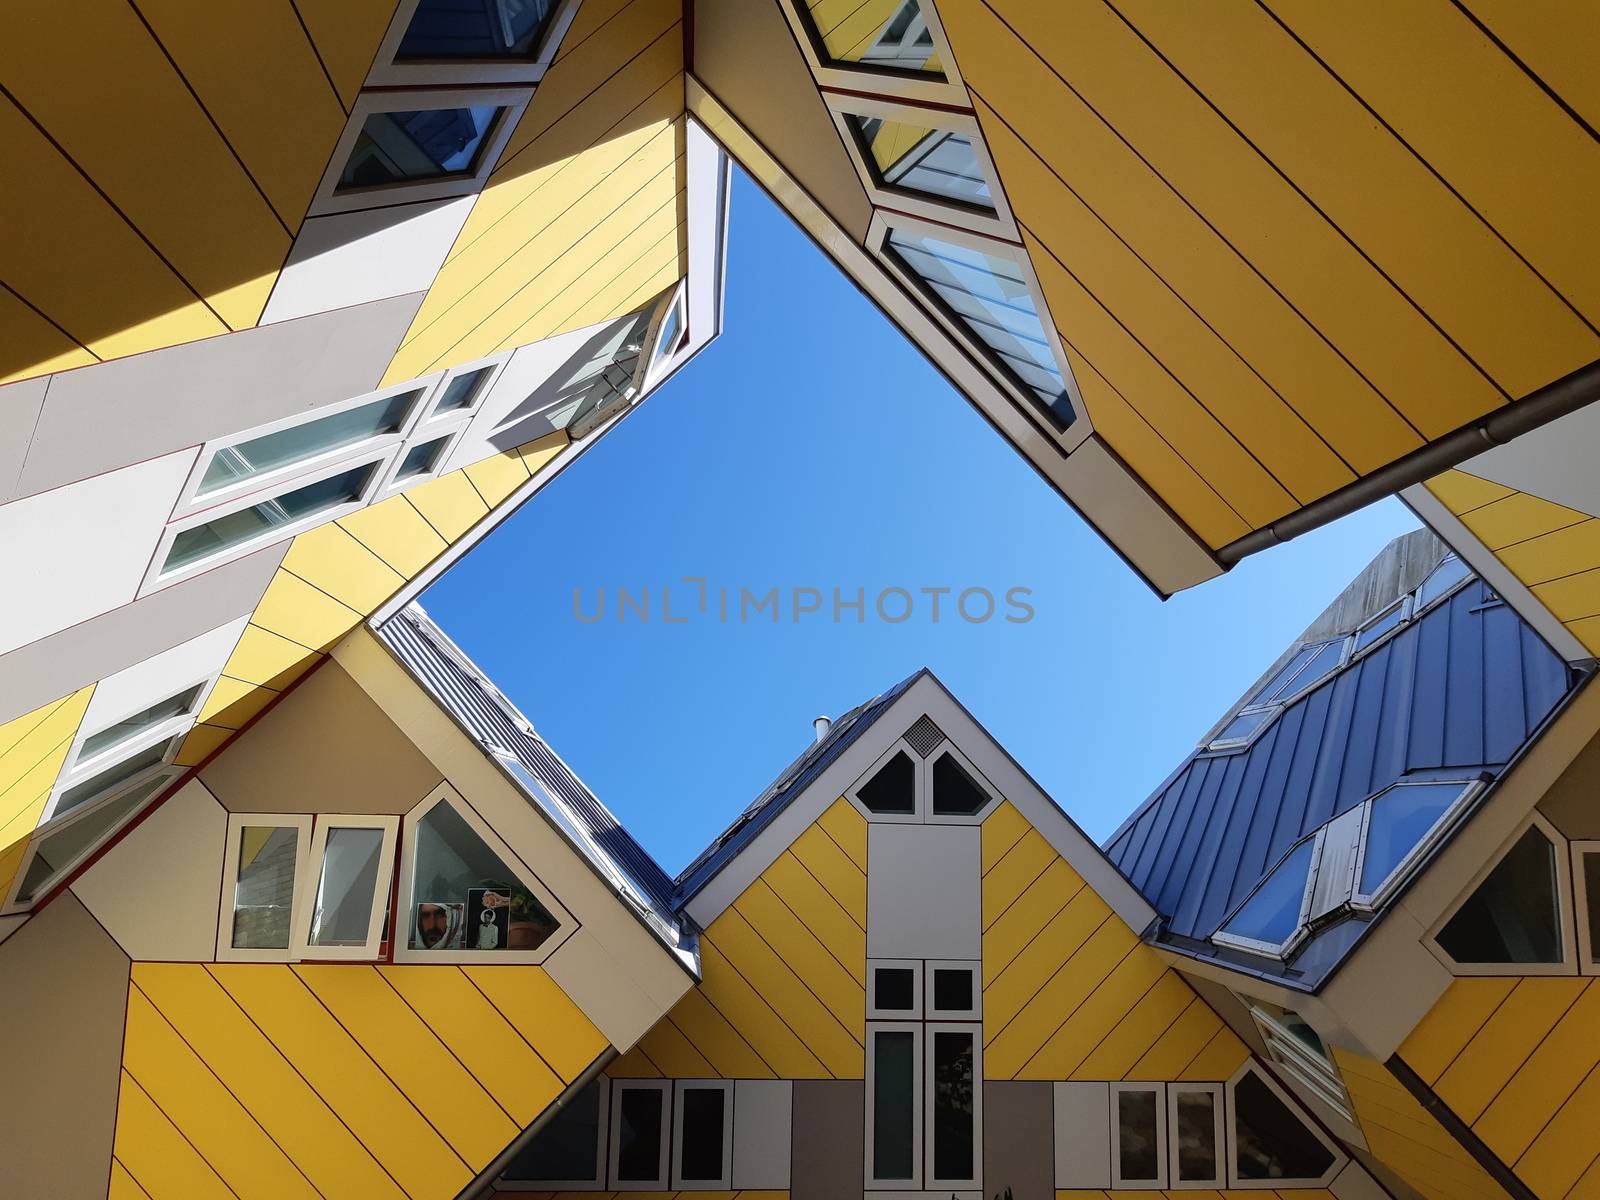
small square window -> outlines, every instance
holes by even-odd
[[[450,434],[411,446],[402,459],[394,477],[396,483],[412,479],[432,473],[437,467],[450,440]]]
[[[480,391],[496,367],[490,365],[456,375],[448,381],[434,407],[434,415],[473,408],[480,397]]]
[[[914,969],[907,967],[876,968],[874,972],[875,1007],[880,1011],[893,1012],[911,1012],[915,1010],[916,976]]]
[[[961,1012],[970,1011],[973,1006],[973,975],[971,969],[959,968],[934,968],[933,973],[933,987],[934,1009],[936,1013]]]
[[[481,153],[507,109],[498,105],[475,105],[466,107],[375,112],[368,114],[334,189],[336,193],[475,174]]]

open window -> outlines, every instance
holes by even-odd
[[[320,814],[315,818],[308,867],[301,881],[293,949],[295,959],[337,959],[366,960],[379,959],[388,924],[390,891],[399,818],[392,816]]]
[[[1434,933],[1433,942],[1447,957],[1457,974],[1566,974],[1576,969],[1570,918],[1570,859],[1559,834],[1537,812],[1499,859],[1474,881],[1465,896]]]
[[[1241,1189],[1263,1189],[1293,1187],[1326,1187],[1347,1161],[1332,1141],[1304,1117],[1291,1099],[1253,1064],[1247,1064],[1226,1086],[1232,1134],[1229,1187]]]
[[[610,1114],[610,1080],[602,1075],[592,1080],[569,1099],[510,1164],[496,1186],[501,1190],[522,1191],[598,1190],[605,1187],[607,1167],[606,1148]]]
[[[617,1080],[611,1084],[609,1174],[611,1186],[623,1191],[662,1190],[668,1187],[672,1083],[665,1080]]]
[[[399,913],[394,957],[401,962],[542,963],[576,925],[566,910],[488,825],[452,788],[443,784],[405,818],[404,854],[398,891]]]
[[[224,862],[224,891],[220,914],[217,953],[219,961],[289,961],[298,915],[299,875],[310,854],[312,816],[299,814],[230,814]]]
[[[1167,1086],[1167,1126],[1170,1137],[1168,1186],[1174,1189],[1217,1188],[1225,1186],[1224,1098],[1222,1085],[1215,1083],[1174,1083]]]
[[[676,1082],[673,1106],[673,1139],[671,1187],[677,1189],[716,1191],[731,1188],[733,1147],[734,1085],[730,1080],[681,1080]]]
[[[1294,1011],[1258,1002],[1251,1006],[1251,1015],[1273,1061],[1347,1119],[1353,1119],[1350,1100],[1341,1075],[1327,1047],[1313,1027]]]

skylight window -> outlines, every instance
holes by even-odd
[[[1377,616],[1362,625],[1357,631],[1352,653],[1358,654],[1375,644],[1401,625],[1409,616],[1409,597],[1405,597]]]
[[[473,174],[477,170],[480,153],[506,109],[496,105],[475,105],[456,108],[376,112],[368,114],[334,189],[341,192]]]
[[[976,207],[992,213],[995,208],[988,177],[972,134],[960,130],[924,125],[885,116],[846,114],[845,121],[857,139],[876,182],[883,186]]]
[[[1418,589],[1416,596],[1416,609],[1421,610],[1439,599],[1471,575],[1471,569],[1457,556],[1453,554],[1446,556],[1425,579]]]
[[[1221,944],[1276,956],[1284,956],[1298,938],[1305,908],[1310,876],[1319,845],[1312,835],[1298,843],[1263,880],[1213,938]]]
[[[1447,817],[1454,815],[1478,788],[1476,782],[1463,785],[1459,780],[1413,784],[1397,784],[1372,799],[1367,812],[1359,878],[1355,894],[1358,902],[1373,903],[1410,857],[1432,845],[1444,828]]]

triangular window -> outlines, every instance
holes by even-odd
[[[1239,1181],[1271,1180],[1280,1184],[1292,1181],[1320,1183],[1336,1164],[1336,1154],[1253,1069],[1239,1078],[1233,1089],[1236,1166]]]
[[[916,765],[907,753],[902,750],[896,752],[871,779],[857,789],[856,796],[874,814],[910,815],[916,812]]]
[[[973,778],[954,755],[945,752],[935,760],[932,767],[932,810],[935,815],[973,816],[989,802],[991,796]]]
[[[173,774],[169,772],[155,775],[92,808],[87,808],[35,834],[30,856],[13,903],[14,907],[25,908],[68,872],[85,860],[171,783]]]
[[[1459,964],[1558,964],[1564,961],[1556,848],[1538,827],[1531,825],[1437,935],[1437,944]]]

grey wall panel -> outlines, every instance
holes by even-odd
[[[740,1080],[735,1082],[732,1182],[734,1190],[787,1190],[791,1181],[792,1109],[792,1083],[785,1080]]]
[[[867,945],[869,958],[977,959],[981,957],[981,827],[876,823],[869,825],[869,856]]]
[[[74,1200],[106,1194],[113,1144],[130,961],[73,895],[65,892],[0,947],[0,1056],[9,1086],[0,1089],[0,1130],[4,1130],[4,1153],[0,1155],[0,1196],[47,1200]]]
[[[374,390],[378,384],[425,294],[419,292],[131,356],[53,376],[16,493],[25,496]]]
[[[795,1081],[793,1087],[793,1145],[801,1151],[793,1155],[790,1200],[846,1200],[864,1195],[864,1083],[860,1081]]]
[[[0,724],[235,619],[252,612],[289,546],[286,540],[142,598],[0,656]]]
[[[1554,824],[1561,833],[1570,839],[1579,840],[1600,839],[1600,805],[1595,802],[1600,776],[1600,735],[1586,745],[1540,801],[1538,807],[1541,813]]]
[[[16,487],[51,378],[44,376],[0,387],[0,504],[15,497]]]
[[[1052,1084],[1048,1082],[990,1081],[983,1087],[985,1193],[1003,1193],[1009,1187],[1014,1200],[1054,1200],[1055,1187]]]

